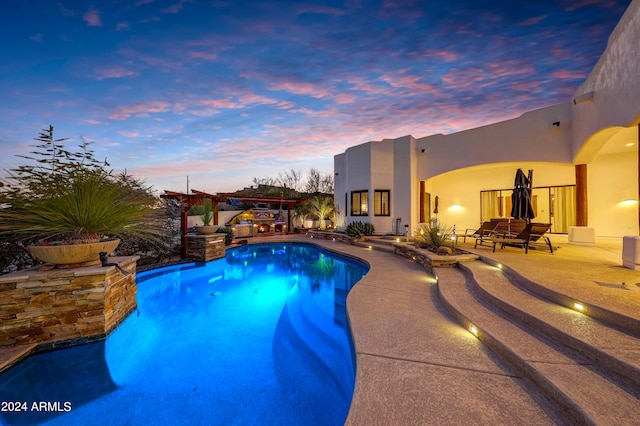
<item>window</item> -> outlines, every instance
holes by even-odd
[[[390,216],[390,190],[374,190],[374,216]]]
[[[369,205],[368,196],[368,191],[364,190],[365,191],[355,191],[351,192],[351,216],[368,216],[368,209]]]

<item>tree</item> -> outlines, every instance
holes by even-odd
[[[323,175],[318,169],[311,168],[308,175],[305,180],[301,171],[293,169],[279,173],[277,178],[268,177],[264,178],[253,178],[254,185],[263,188],[265,195],[280,195],[281,193],[286,197],[295,197],[302,193],[312,194],[317,193],[332,194],[334,190],[334,185],[333,176],[330,172]]]
[[[317,169],[311,167],[305,186],[304,191],[307,193],[317,193],[332,194],[334,191],[334,187],[333,176],[329,173],[324,175]]]

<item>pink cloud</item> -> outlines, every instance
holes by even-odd
[[[569,11],[573,11],[586,6],[596,5],[608,7],[614,7],[618,5],[615,1],[597,0],[569,0],[566,5],[565,10]]]
[[[417,93],[426,93],[437,94],[440,92],[430,84],[421,82],[421,76],[411,75],[402,75],[405,71],[400,71],[399,75],[393,75],[388,73],[382,76],[380,80],[384,81],[394,88],[406,88]]]
[[[498,78],[517,75],[531,74],[532,76],[535,72],[534,67],[530,64],[523,64],[515,60],[511,60],[509,61],[489,63],[488,62],[487,66],[489,74],[492,78]]]
[[[530,82],[516,82],[509,85],[509,88],[513,90],[529,92],[541,86],[540,82],[534,81]]]
[[[179,13],[183,8],[186,3],[193,3],[193,1],[191,0],[179,0],[178,2],[162,10],[163,13],[174,14]]]
[[[330,7],[323,6],[317,5],[301,5],[296,8],[295,13],[298,15],[305,13],[321,14],[339,16],[344,15],[346,12],[342,10]]]
[[[152,113],[159,113],[166,112],[171,110],[171,104],[164,101],[151,101],[147,102],[141,102],[117,107],[115,112],[108,117],[111,119],[125,119],[134,116],[140,116],[145,117]]]
[[[199,105],[212,107],[217,108],[236,108],[238,104],[237,103],[228,99],[216,99],[214,100],[206,100],[198,101],[197,104]]]
[[[482,87],[485,79],[483,70],[476,68],[470,68],[462,69],[452,68],[449,72],[441,77],[441,81],[446,85],[447,89],[462,90],[472,89],[474,91]]]
[[[339,104],[349,104],[353,103],[356,99],[354,95],[346,93],[340,93],[334,96],[334,98],[335,102]]]
[[[542,16],[534,17],[530,18],[522,22],[521,25],[526,26],[532,26],[537,24],[542,21],[548,17],[548,15],[540,15]]]
[[[116,132],[123,137],[132,138],[136,138],[142,135],[140,133],[136,131],[121,130]]]
[[[355,77],[348,79],[348,83],[353,85],[352,90],[362,91],[368,94],[375,95],[379,94],[382,95],[389,95],[393,93],[387,85],[376,84],[366,81],[360,77]]]
[[[94,71],[94,77],[98,80],[108,79],[115,78],[136,77],[140,75],[140,73],[136,71],[129,70],[119,66],[112,67]]]
[[[116,31],[125,31],[131,29],[130,24],[127,22],[120,22],[116,24]]]
[[[89,26],[102,26],[101,20],[100,17],[100,13],[98,10],[91,8],[83,15],[83,19],[88,25]]]
[[[294,104],[291,102],[278,100],[276,99],[252,93],[245,93],[239,97],[240,102],[244,104],[253,104],[270,105],[274,105],[281,109],[287,109],[292,108]]]
[[[325,97],[331,93],[327,90],[318,88],[314,85],[310,83],[298,82],[282,82],[280,83],[272,83],[268,86],[268,90],[277,91],[283,91],[295,94],[306,95],[316,98],[321,98]]]
[[[205,52],[193,51],[189,51],[188,54],[191,58],[197,59],[216,60],[219,56],[215,53]]]
[[[446,50],[441,50],[437,51],[433,51],[429,52],[427,56],[429,56],[436,57],[442,59],[447,62],[452,62],[457,60],[461,58],[460,54],[452,51]]]
[[[577,74],[576,72],[568,70],[561,70],[553,73],[552,76],[553,78],[562,79],[580,79],[585,77],[586,76],[582,73]]]

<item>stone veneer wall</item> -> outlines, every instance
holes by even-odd
[[[187,249],[186,254],[187,258],[204,262],[225,257],[226,253],[225,240],[225,234],[219,233],[204,235],[189,234],[186,236],[187,244]]]
[[[41,346],[56,347],[102,339],[129,314],[136,308],[136,263],[138,256],[109,258],[110,262],[116,263],[129,274],[125,275],[114,266],[103,267],[98,265],[71,269],[32,270],[22,271],[0,276],[0,347],[35,343]]]

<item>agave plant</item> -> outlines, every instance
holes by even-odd
[[[355,221],[348,224],[345,232],[350,236],[355,239],[360,240],[364,239],[365,236],[370,236],[374,234],[375,230],[374,225],[368,222]]]
[[[422,224],[418,235],[415,236],[416,240],[419,245],[435,247],[436,248],[444,246],[448,246],[452,244],[452,240],[451,239],[453,228],[447,226],[436,220],[431,222],[428,224]]]
[[[213,210],[212,203],[210,199],[205,199],[203,202],[202,214],[200,216],[202,220],[204,225],[207,226],[211,225],[213,218],[214,211]]]

